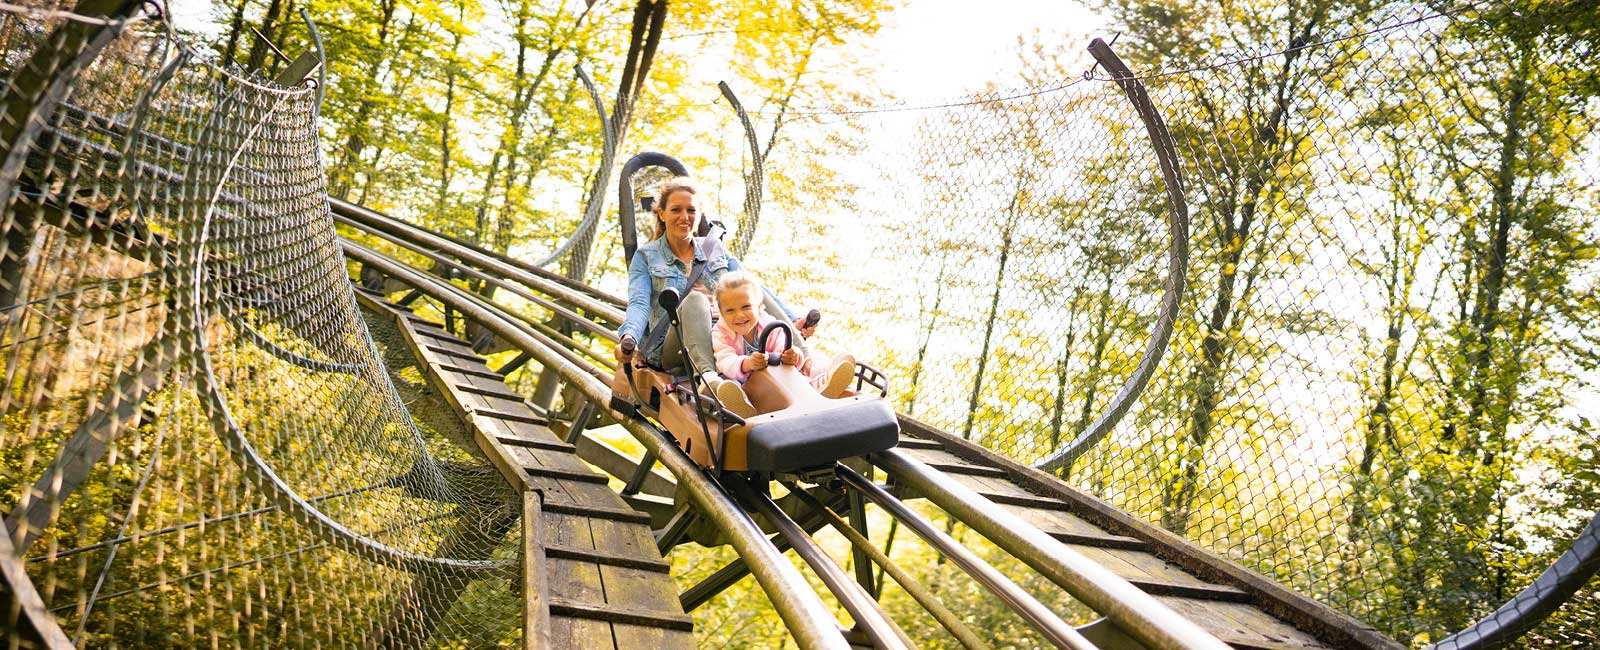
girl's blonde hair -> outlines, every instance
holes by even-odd
[[[723,291],[732,291],[740,289],[744,289],[749,292],[753,302],[759,303],[761,299],[761,284],[759,280],[754,274],[744,270],[730,271],[720,276],[716,289],[716,293],[719,298]]]

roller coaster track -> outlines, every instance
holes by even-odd
[[[1403,646],[1364,624],[1072,487],[1046,472],[1070,462],[1109,431],[1148,380],[1173,325],[1186,238],[1178,166],[1153,107],[1130,73],[1098,41],[1096,54],[1121,84],[1146,125],[1169,191],[1174,243],[1169,263],[1178,291],[1169,291],[1138,368],[1099,420],[1036,467],[1022,465],[941,429],[902,415],[899,447],[837,467],[841,486],[784,485],[787,494],[737,475],[714,475],[699,468],[657,427],[610,408],[612,365],[606,347],[622,317],[622,301],[586,284],[332,198],[333,219],[347,230],[342,252],[360,268],[357,298],[370,326],[396,330],[432,387],[453,409],[481,451],[521,497],[522,560],[460,560],[447,553],[420,555],[383,545],[324,516],[317,502],[336,495],[303,498],[278,479],[243,437],[206,371],[192,378],[226,444],[273,505],[227,518],[280,508],[323,541],[397,568],[520,580],[526,648],[688,647],[694,643],[692,612],[747,575],[755,578],[800,648],[911,647],[906,630],[876,603],[877,579],[892,577],[965,648],[986,647],[985,641],[876,547],[867,534],[870,513],[893,518],[986,588],[1051,644],[1064,648],[1237,649],[1398,648]],[[19,535],[0,535],[0,605],[17,625],[12,637],[56,648],[70,645],[27,573],[23,553],[50,513],[103,454],[117,422],[146,399],[172,351],[152,346],[118,392],[61,452],[42,505],[12,513]],[[1495,648],[1535,623],[1593,575],[1600,553],[1588,534],[1540,578],[1493,616],[1440,645]],[[115,30],[103,33],[45,80],[48,90],[10,143],[0,174],[0,196],[40,191],[15,183],[43,122],[78,69],[94,58]],[[126,239],[128,247],[164,249],[163,237],[136,220],[113,223],[87,204],[41,201],[28,218],[92,240]],[[1043,592],[1025,590],[910,504],[923,499],[1051,583]],[[731,546],[740,558],[679,594],[663,556],[685,541]],[[205,224],[271,213],[222,188],[234,165],[230,160],[209,183]],[[318,372],[354,373],[359,366],[302,355],[239,322],[241,339],[294,366]],[[115,151],[74,141],[92,158],[170,181],[175,172]],[[811,537],[826,525],[839,530],[851,543],[856,575],[850,576]],[[794,550],[856,624],[842,631],[830,606],[784,553]],[[512,390],[506,378],[532,360],[543,370],[531,397]],[[581,227],[546,263],[592,232],[599,210],[592,203]],[[388,640],[426,638],[435,622],[420,619]],[[1048,604],[1074,600],[1094,615],[1072,619]],[[99,127],[132,144],[141,127],[107,123]],[[621,432],[645,449],[638,457],[609,443]],[[491,369],[485,354],[516,351],[512,361]],[[205,315],[196,283],[191,318]],[[210,262],[196,246],[186,264]],[[428,584],[419,571],[418,589],[461,589]],[[71,140],[67,132],[50,132],[58,143]],[[185,524],[152,532],[156,535],[187,529]],[[180,54],[163,75],[184,64]]]
[[[884,479],[882,484],[846,468],[850,488],[844,497],[813,489],[776,504],[739,478],[711,476],[694,465],[663,431],[608,409],[610,368],[605,357],[562,331],[587,333],[593,341],[608,339],[621,314],[621,300],[511,259],[343,202],[333,202],[336,221],[369,241],[373,238],[430,261],[426,271],[369,247],[346,239],[346,256],[362,265],[364,303],[396,310],[390,299],[414,305],[420,296],[429,299],[463,334],[474,330],[479,348],[517,350],[553,371],[570,406],[553,412],[534,403],[524,422],[561,433],[562,442],[520,443],[499,437],[521,465],[502,469],[566,483],[579,458],[609,474],[627,502],[645,514],[663,553],[684,539],[733,543],[742,559],[681,594],[679,603],[691,611],[748,573],[755,576],[801,647],[841,647],[851,642],[887,647],[906,646],[901,632],[870,599],[871,572],[852,583],[809,537],[837,510],[845,509],[861,531],[868,501],[919,535],[990,589],[1057,646],[1077,648],[1401,648],[1373,629],[1077,490],[1041,470],[1022,465],[930,425],[903,416],[900,447],[868,458]],[[924,498],[1043,576],[1101,617],[1085,625],[1070,625],[904,504]],[[419,350],[434,377],[456,376],[460,385],[446,389],[501,401],[497,407],[456,401],[464,419],[506,421],[505,411],[526,409],[464,340],[453,339],[436,322],[413,326],[427,335]],[[794,547],[857,620],[858,629],[847,635],[834,627],[832,614],[781,552]],[[447,279],[467,278],[542,307],[563,325],[532,319]],[[598,426],[622,426],[649,451],[644,458],[628,457],[593,434]],[[616,496],[596,483],[596,503]],[[768,540],[758,518],[779,533]],[[422,317],[402,312],[404,321],[418,324]]]

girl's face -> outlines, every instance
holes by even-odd
[[[753,285],[732,290],[718,291],[717,300],[722,321],[733,331],[740,336],[749,338],[754,330],[757,323],[756,311],[758,303],[753,299],[755,291]]]
[[[680,240],[689,238],[698,226],[700,216],[696,194],[684,191],[678,191],[670,194],[658,214],[665,226],[667,237]]]

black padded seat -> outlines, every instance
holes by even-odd
[[[854,397],[822,410],[763,421],[753,418],[747,437],[746,451],[749,470],[759,472],[785,472],[831,465],[838,460],[893,448],[899,440],[899,427],[894,411],[882,399]]]

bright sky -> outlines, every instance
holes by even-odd
[[[887,90],[909,102],[941,99],[978,88],[994,74],[1015,69],[1017,38],[1038,30],[1068,42],[1080,42],[1086,47],[1090,38],[1100,35],[1104,21],[1079,3],[1068,0],[907,0],[906,5],[886,16],[885,25],[873,41],[862,45],[870,50],[869,60],[881,62],[880,81]],[[219,32],[223,26],[213,23],[211,0],[168,0],[177,24],[182,28],[209,33]]]
[[[1058,41],[1081,42],[1084,47],[1101,31],[1104,21],[1077,2],[1066,0],[908,0],[907,5],[889,15],[872,46],[877,50],[872,58],[881,62],[880,82],[896,96],[912,104],[941,99],[979,88],[995,74],[1016,69],[1017,39],[1038,30]]]

